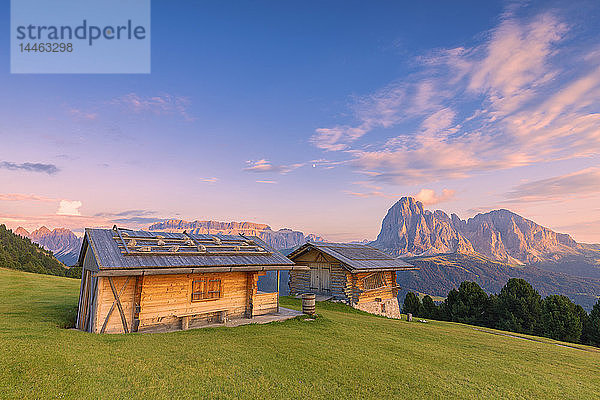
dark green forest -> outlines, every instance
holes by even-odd
[[[461,283],[458,290],[452,289],[445,300],[437,305],[428,294],[422,300],[414,293],[407,293],[404,300],[403,313],[411,313],[416,317],[457,322],[513,332],[547,337],[557,340],[586,344],[600,347],[600,300],[597,301],[589,315],[581,306],[574,303],[566,296],[558,295],[550,295],[544,298],[524,279],[511,278],[498,294],[488,295],[477,283],[466,281]]]
[[[63,276],[79,279],[81,274],[81,268],[67,268],[53,256],[51,252],[44,249],[40,246],[29,239],[16,235],[3,224],[0,224],[0,267],[36,273]]]

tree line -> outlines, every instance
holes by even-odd
[[[422,300],[414,293],[407,293],[404,300],[403,311],[417,317],[457,322],[519,333],[541,336],[563,341],[592,345],[600,347],[600,299],[589,314],[579,305],[574,304],[568,297],[560,295],[551,295],[542,299],[539,293],[524,279],[511,278],[499,293],[489,295],[475,282],[462,282],[459,288],[451,290],[443,302],[436,304],[430,296],[426,295]]]
[[[36,273],[63,276],[80,279],[81,275],[81,268],[66,268],[61,262],[54,258],[51,252],[28,239],[16,235],[3,224],[0,224],[0,267]]]

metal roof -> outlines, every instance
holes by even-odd
[[[367,272],[377,270],[418,270],[419,268],[368,245],[360,244],[337,243],[317,242],[310,242],[301,246],[287,256],[293,260],[300,255],[314,248],[323,252],[343,263],[350,272]]]
[[[100,270],[119,269],[156,269],[222,267],[229,267],[233,270],[245,268],[244,270],[282,269],[290,269],[295,264],[280,253],[272,249],[260,239],[254,236],[230,235],[216,235],[158,232],[134,231],[115,228],[111,229],[86,229],[84,241],[78,262],[82,265],[85,251],[89,246],[93,251]],[[181,245],[171,245],[176,242]],[[159,248],[161,244],[164,249]]]

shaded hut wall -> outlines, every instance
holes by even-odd
[[[252,313],[253,301],[257,291],[258,272],[230,272],[228,273],[204,274],[148,275],[138,278],[138,300],[140,304],[138,331],[151,331],[180,329],[182,316],[190,316],[189,328],[212,321],[216,314],[225,312],[228,318],[257,315]],[[221,279],[221,289],[223,293],[221,298],[194,302],[191,302],[192,280],[202,277],[217,277]],[[98,289],[98,314],[94,331],[99,333],[107,314],[114,300],[108,277],[101,277]],[[131,329],[134,313],[134,305],[136,277],[131,277],[120,298],[124,313],[126,317],[128,329]],[[119,310],[115,307],[109,318],[105,333],[120,333],[124,331]],[[127,277],[111,277],[118,293],[127,281]],[[268,307],[261,305],[261,311]]]
[[[272,312],[276,312],[278,303],[278,292],[259,292],[255,294],[253,299],[252,316],[257,316],[267,314]]]
[[[347,272],[338,260],[331,256],[314,248],[294,258],[293,261],[299,265],[305,265],[311,267],[315,267],[324,263],[329,264],[330,272],[330,293],[336,300],[348,300],[348,295],[351,291],[350,283],[347,279]],[[294,295],[313,291],[310,286],[310,271],[302,271],[294,270],[289,272],[289,281],[288,283],[291,295]]]
[[[115,299],[110,284],[109,277],[98,277],[97,303],[96,316],[93,332],[100,333],[103,325]],[[129,331],[131,331],[132,322],[134,293],[136,277],[118,276],[120,277],[111,277],[114,286],[117,292],[117,294],[123,290],[119,298],[125,317],[127,325]],[[104,333],[124,333],[123,325],[120,313],[116,304],[110,314]]]
[[[88,245],[84,258],[82,269],[82,273],[80,289],[80,295],[78,307],[78,314],[76,324],[76,328],[87,331],[92,331],[96,317],[97,292],[98,278],[92,274],[99,269],[91,248]]]
[[[348,295],[352,300],[352,304],[371,302],[377,299],[383,300],[397,297],[398,290],[396,286],[396,271],[387,271],[382,273],[384,277],[385,286],[380,288],[368,290],[364,286],[364,279],[373,274],[372,272],[368,273],[359,273],[353,274],[347,273],[347,280],[351,282],[350,287],[350,292]]]

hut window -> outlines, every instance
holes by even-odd
[[[381,288],[386,286],[384,274],[381,272],[377,272],[379,273],[374,273],[370,275],[369,275],[363,279],[363,286],[365,290],[369,290]]]
[[[215,278],[202,278],[198,279],[194,279],[192,282],[192,289],[191,302],[200,301],[213,299],[217,299],[222,297],[222,292],[221,279]]]

